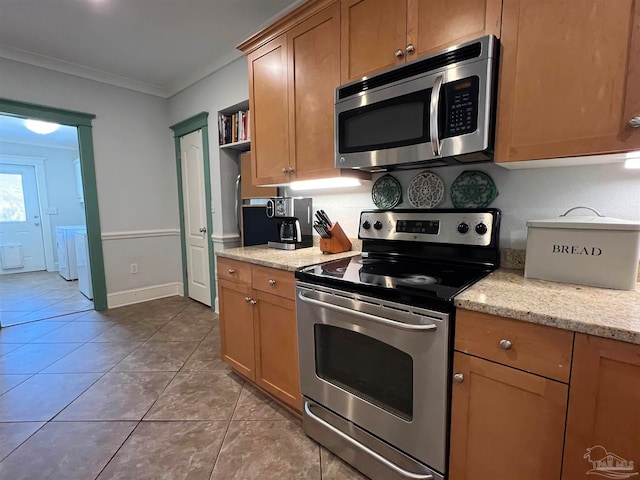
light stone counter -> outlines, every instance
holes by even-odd
[[[304,267],[337,259],[355,256],[361,253],[359,250],[352,250],[347,252],[336,254],[323,254],[317,246],[288,251],[269,248],[265,245],[258,246],[231,248],[215,252],[218,256],[284,270],[294,271]]]
[[[623,291],[567,284],[524,278],[522,270],[499,269],[455,298],[455,305],[458,307],[530,322],[633,343],[640,344],[640,286],[634,291]]]

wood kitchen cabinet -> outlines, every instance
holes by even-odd
[[[550,1],[528,0],[504,0],[502,24],[500,77],[495,162],[505,162],[619,152],[640,149],[640,11],[640,2],[633,0],[558,0]],[[635,118],[637,122],[636,129],[629,124]]]
[[[401,64],[429,54],[434,53],[456,44],[465,42],[489,34],[500,35],[502,0],[395,0],[342,0],[341,35],[341,78],[343,83],[354,81],[380,70]]]
[[[570,394],[564,457],[563,480],[583,479],[587,477],[587,472],[593,468],[592,461],[602,460],[608,452],[626,461],[629,468],[629,461],[635,464],[626,473],[638,472],[640,465],[640,345],[631,344],[582,334],[576,334]]]
[[[560,480],[561,471],[568,385],[465,354],[456,352],[454,356],[454,371],[462,383],[454,382],[452,392],[452,408],[449,480],[471,480],[481,478],[496,480]]]
[[[299,411],[301,410],[295,304],[295,280],[294,273],[218,257],[218,278],[222,357],[232,368],[284,403]]]
[[[490,478],[494,480],[521,480],[560,480],[570,373],[574,333],[567,331],[473,311],[458,309],[456,315],[455,347],[453,373],[451,434],[449,480],[471,480],[477,478]]]
[[[333,109],[335,89],[340,83],[340,4],[324,2],[311,2],[292,13],[291,20],[281,30],[265,32],[269,41],[261,43],[261,36],[240,46],[248,54],[253,159],[252,159],[253,175],[252,180],[255,185],[284,184],[297,180],[333,177],[347,175],[370,178],[367,173],[335,169],[334,164],[334,119]],[[316,5],[325,5],[321,10],[312,10],[313,14],[304,16],[306,11]]]

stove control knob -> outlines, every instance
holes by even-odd
[[[487,226],[484,223],[480,223],[475,226],[475,232],[480,235],[482,235],[486,234],[488,230]]]
[[[373,226],[375,230],[381,230],[383,226],[381,222],[380,221],[376,221]]]
[[[457,231],[462,234],[466,234],[469,230],[469,226],[467,223],[463,222],[461,222],[457,227]]]
[[[366,230],[369,230],[371,227],[371,225],[369,221],[367,219],[364,223],[363,221],[362,227]]]

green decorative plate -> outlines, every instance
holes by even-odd
[[[499,193],[493,179],[486,173],[479,171],[463,171],[454,181],[451,187],[451,199],[454,207],[459,208],[481,208],[489,206],[497,197]]]
[[[374,204],[380,209],[391,209],[402,202],[402,188],[398,180],[394,177],[388,174],[379,178],[374,184],[372,188],[372,199]]]

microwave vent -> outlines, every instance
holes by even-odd
[[[338,99],[342,99],[370,89],[386,85],[397,81],[402,80],[464,61],[480,57],[482,52],[482,46],[481,42],[476,42],[454,50],[449,51],[418,61],[406,65],[375,76],[346,86],[338,89]]]

